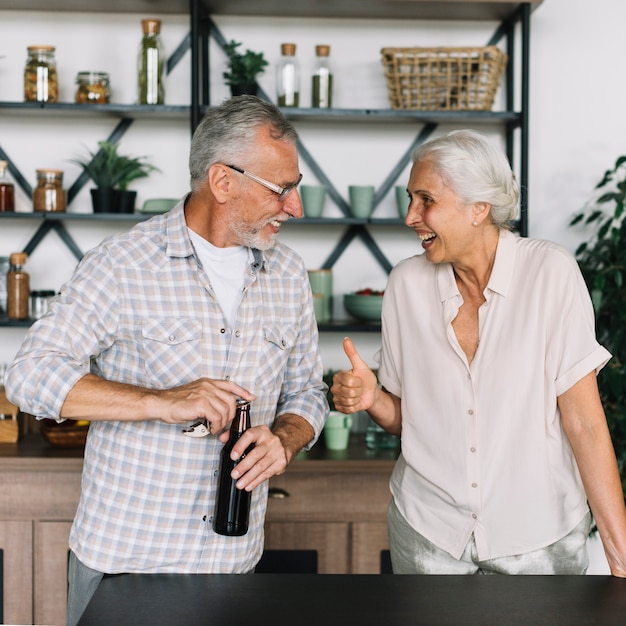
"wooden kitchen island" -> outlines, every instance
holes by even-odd
[[[363,434],[353,436],[348,450],[339,452],[327,451],[321,442],[311,451],[298,456],[284,475],[271,479],[266,528],[266,547],[267,551],[302,550],[316,552],[317,572],[327,574],[373,574],[381,572],[381,553],[387,549],[386,510],[390,499],[388,482],[398,451],[370,451],[366,449]],[[67,449],[53,448],[40,435],[30,434],[15,444],[0,444],[0,550],[2,555],[4,588],[2,622],[18,624],[64,624],[66,609],[68,540],[69,531],[79,498],[83,448]]]

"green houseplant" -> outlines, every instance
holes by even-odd
[[[73,162],[80,165],[97,187],[91,191],[94,212],[133,212],[137,192],[128,190],[128,186],[132,181],[146,177],[153,171],[158,171],[158,169],[145,161],[145,157],[133,157],[119,154],[116,144],[109,141],[101,141],[97,143],[100,149],[96,152],[88,151],[88,157],[74,159]]]
[[[262,52],[257,53],[248,49],[243,54],[237,50],[243,43],[232,40],[224,45],[224,51],[227,56],[227,68],[223,73],[224,82],[230,86],[232,95],[251,94],[256,96],[257,88],[256,79],[257,75],[263,72],[268,65],[268,61],[264,57]]]
[[[606,171],[602,179],[596,186],[596,197],[590,207],[577,213],[571,221],[570,226],[583,224],[595,226],[595,230],[589,241],[581,243],[575,254],[592,297],[596,318],[596,330],[599,342],[611,352],[613,357],[600,373],[598,379],[600,392],[612,437],[622,480],[623,489],[626,495],[626,274],[626,226],[624,210],[626,201],[626,156],[620,156],[612,169]]]

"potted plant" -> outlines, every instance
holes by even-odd
[[[129,183],[140,178],[148,177],[149,173],[158,169],[145,161],[145,157],[135,157],[119,155],[116,144],[109,141],[98,141],[99,150],[95,152],[88,151],[88,158],[82,158],[74,159],[73,162],[81,166],[97,187],[91,191],[94,212],[134,212],[136,192],[128,190]]]
[[[597,196],[589,207],[575,215],[569,226],[582,223],[595,226],[595,231],[590,240],[581,244],[575,254],[592,297],[596,318],[596,331],[599,342],[607,348],[613,356],[599,374],[598,383],[622,478],[622,484],[626,495],[626,226],[624,209],[626,201],[626,156],[620,156],[612,169],[606,171],[603,178],[596,186]]]
[[[227,56],[227,69],[222,73],[226,84],[230,85],[232,95],[251,94],[256,96],[257,90],[256,76],[264,71],[268,64],[262,52],[254,52],[248,49],[243,54],[237,50],[243,43],[232,40],[224,46],[224,51]]]

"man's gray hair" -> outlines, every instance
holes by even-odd
[[[256,132],[260,127],[269,125],[271,137],[296,144],[298,137],[296,129],[275,105],[254,96],[245,95],[231,98],[215,108],[210,110],[204,115],[192,137],[189,161],[190,185],[193,192],[205,185],[208,169],[215,163],[233,164],[242,167],[256,140]]]

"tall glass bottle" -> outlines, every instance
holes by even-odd
[[[0,160],[0,212],[12,212],[15,210],[14,203],[14,186],[8,179],[6,173],[8,165],[7,161]]]
[[[161,21],[157,19],[144,19],[142,22],[143,34],[138,57],[138,104],[164,104],[163,70],[164,56],[160,35]]]
[[[279,107],[299,107],[299,68],[297,60],[295,56],[296,52],[296,45],[292,43],[283,43],[281,46],[281,58],[277,68],[277,98]]]
[[[7,276],[7,312],[9,320],[23,320],[28,318],[29,310],[29,275],[23,269],[27,257],[26,253],[21,252],[10,254],[10,267]]]
[[[231,473],[236,465],[243,459],[253,446],[249,447],[237,461],[233,461],[230,457],[232,448],[250,426],[250,402],[243,400],[238,400],[234,419],[231,425],[229,439],[222,449],[221,454],[215,512],[213,519],[213,530],[219,534],[229,536],[240,536],[246,534],[248,530],[251,492],[236,488],[236,479],[231,478]]]
[[[312,79],[312,107],[317,108],[332,108],[332,99],[333,77],[329,62],[330,47],[327,45],[316,45],[316,52],[317,60]]]

